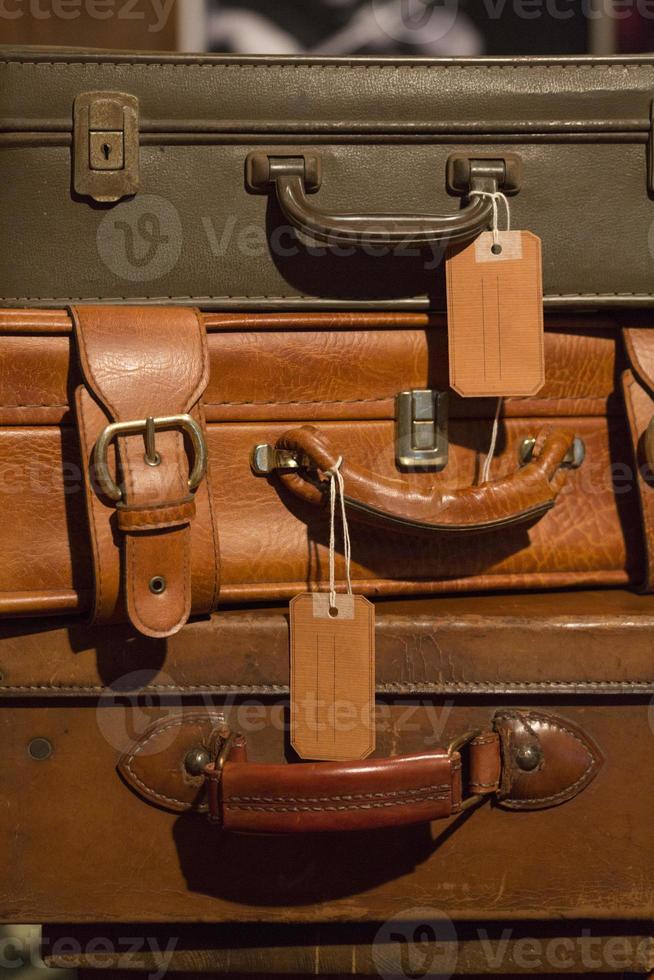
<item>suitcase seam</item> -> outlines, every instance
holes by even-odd
[[[301,300],[320,301],[321,297],[311,295],[294,293],[289,295],[268,294],[260,295],[248,294],[244,295],[230,294],[203,296],[169,295],[149,295],[138,297],[129,296],[109,297],[105,296],[85,297],[1,296],[1,301],[9,303],[16,303],[34,301],[58,303],[84,303],[114,301],[119,300],[137,304],[142,300],[155,300],[159,301],[168,300],[185,300],[191,303],[201,304],[202,300],[218,301],[223,300]],[[653,297],[654,293],[650,292],[617,291],[601,292],[585,291],[583,292],[545,293],[543,298],[580,298],[591,297],[599,299],[604,298],[627,297]],[[409,298],[423,300],[423,296]],[[378,302],[384,302],[383,298]]]
[[[483,688],[510,690],[513,688],[540,689],[568,687],[580,690],[584,688],[609,688],[616,689],[636,687],[641,688],[654,688],[654,678],[646,680],[621,681],[611,680],[589,681],[512,681],[504,683],[488,681],[470,682],[460,682],[454,681],[437,684],[430,683],[401,685],[394,683],[384,684],[376,688],[377,693],[407,693],[426,692],[431,689],[438,690],[458,689],[474,691]],[[177,691],[182,692],[202,690],[220,693],[241,693],[246,694],[267,692],[285,694],[289,692],[289,685],[208,685],[204,684],[188,685],[154,685],[150,684],[138,689],[142,691]],[[66,691],[78,693],[116,693],[110,686],[92,685],[84,686],[47,684],[48,685],[0,685],[0,692],[41,691]]]
[[[633,69],[654,68],[654,63],[649,61],[572,62],[561,63],[553,62],[530,62],[486,63],[477,64],[461,63],[408,64],[400,62],[360,64],[345,59],[339,63],[274,62],[270,63],[225,63],[206,61],[140,61],[136,60],[74,61],[63,60],[45,61],[34,58],[0,59],[2,65],[45,67],[71,67],[94,68],[102,67],[159,68],[212,69],[217,71],[228,70],[296,71],[300,69],[334,71],[339,70],[362,71],[436,71],[440,70],[477,71],[529,70],[538,69],[567,71],[583,69],[588,70]]]

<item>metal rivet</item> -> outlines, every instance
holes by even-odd
[[[535,770],[541,762],[542,757],[542,753],[538,746],[534,745],[524,745],[516,749],[515,756],[516,763],[521,770],[528,772]]]
[[[185,757],[184,762],[185,769],[190,775],[197,776],[202,775],[206,766],[210,763],[211,759],[210,753],[204,748],[200,746],[196,746],[188,751]]]
[[[53,744],[46,738],[39,737],[31,740],[28,745],[28,753],[31,758],[36,761],[43,761],[49,758],[53,752]]]
[[[156,595],[160,595],[164,593],[166,589],[167,585],[165,577],[161,576],[154,576],[149,583],[149,588],[152,593]]]

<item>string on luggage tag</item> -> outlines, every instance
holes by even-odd
[[[490,199],[492,203],[492,224],[493,246],[499,245],[499,204],[502,203],[505,209],[506,217],[506,231],[511,231],[511,223],[510,204],[505,194],[500,191],[493,191],[473,190],[469,192],[469,197],[484,197]]]
[[[499,419],[503,398],[498,398],[492,429],[490,445],[481,470],[480,483],[484,483],[488,482],[490,475],[490,469],[496,448],[499,428]]]
[[[351,547],[349,529],[346,512],[344,489],[344,480],[341,470],[343,458],[339,457],[333,467],[325,472],[330,480],[330,529],[329,552],[329,600],[330,608],[336,608],[335,563],[335,538],[336,508],[337,496],[340,500],[340,509],[343,537],[347,594],[352,596],[351,569]]]

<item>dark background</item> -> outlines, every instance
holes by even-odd
[[[240,51],[244,53],[415,54],[420,56],[478,54],[558,54],[644,52],[654,50],[654,0],[0,0],[0,43],[76,45],[115,49]],[[379,10],[386,4],[393,5],[411,19],[424,16],[427,26],[423,39],[417,30],[410,31],[410,40],[384,35],[369,17],[374,4]],[[457,15],[453,29],[433,43],[428,36],[431,13],[454,8]],[[373,27],[361,41],[361,27],[367,20]],[[152,8],[155,3],[165,8],[164,18]]]

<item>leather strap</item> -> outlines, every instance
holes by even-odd
[[[636,469],[635,477],[640,499],[645,549],[645,566],[641,591],[649,592],[654,591],[654,478],[645,455],[645,440],[649,425],[654,417],[654,334],[650,328],[625,328],[623,332],[625,347],[632,369],[623,372],[622,382],[627,418],[634,448]]]
[[[160,417],[189,415],[204,429],[201,398],[208,382],[209,368],[206,334],[196,310],[177,308],[88,306],[71,308],[83,381],[75,394],[96,580],[92,620],[107,623],[126,609],[129,619],[140,632],[152,637],[166,637],[180,630],[192,612],[208,612],[215,606],[218,584],[217,536],[207,475],[194,494],[188,488],[190,465],[182,429],[174,426],[155,433],[157,466],[147,462],[143,432],[119,435],[108,451],[109,469],[123,494],[118,503],[108,498],[98,481],[92,462],[94,448],[106,425]]]
[[[228,831],[271,833],[366,830],[414,823],[452,816],[491,795],[507,809],[533,810],[561,804],[576,795],[595,777],[603,758],[594,743],[577,726],[542,712],[504,710],[495,715],[492,729],[456,740],[453,747],[417,754],[347,763],[311,763],[286,766],[257,764],[245,761],[245,739],[238,740],[238,761],[230,754],[221,766],[219,759],[205,768],[211,820]],[[467,792],[463,790],[462,754],[466,754]]]

